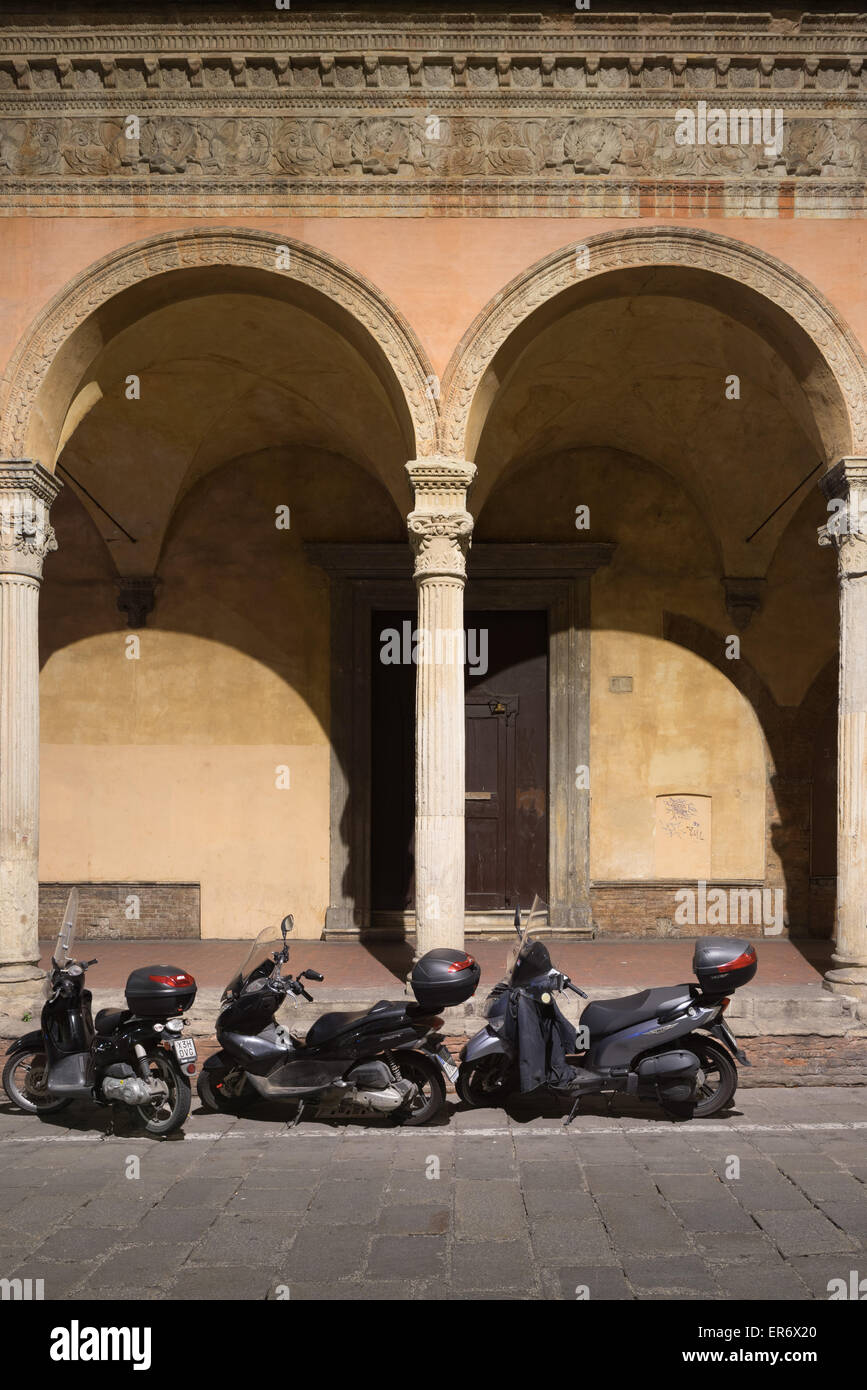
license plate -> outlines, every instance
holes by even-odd
[[[447,1047],[444,1045],[437,1049],[436,1055],[444,1072],[453,1084],[459,1075],[459,1068],[452,1063],[451,1055]]]
[[[197,1060],[197,1052],[196,1045],[193,1039],[185,1038],[181,1038],[172,1043],[173,1050],[178,1061],[186,1063]]]

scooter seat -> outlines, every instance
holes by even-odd
[[[127,1016],[129,1011],[123,1010],[102,1009],[98,1012],[94,1020],[94,1028],[97,1033],[104,1036],[110,1035],[116,1031]]]
[[[685,985],[647,989],[635,994],[618,998],[590,1003],[584,1010],[580,1018],[580,1024],[588,1028],[592,1040],[610,1035],[651,1019],[674,1008],[681,1002],[688,1003],[695,990],[695,986]]]
[[[321,1046],[340,1036],[357,1028],[366,1020],[379,1026],[385,1026],[392,1022],[397,1022],[405,1016],[407,1005],[403,1002],[392,1002],[384,1000],[379,1001],[368,1010],[357,1012],[336,1012],[324,1014],[312,1024],[306,1035],[306,1046],[311,1047]]]

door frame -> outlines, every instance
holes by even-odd
[[[589,766],[590,584],[594,571],[612,562],[614,543],[476,543],[469,552],[465,609],[546,610],[548,617],[548,927],[573,934],[591,935],[589,860],[589,791],[576,786],[578,767]],[[411,548],[403,543],[304,544],[307,560],[326,571],[330,582],[331,707],[330,894],[324,933],[327,938],[411,937],[416,929],[414,912],[372,912],[370,897],[371,754],[371,619],[376,609],[417,608]],[[511,912],[471,913],[468,930],[498,934],[508,929]]]

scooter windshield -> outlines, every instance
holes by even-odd
[[[223,992],[223,999],[238,991],[258,967],[267,961],[276,964],[275,957],[281,957],[281,965],[288,956],[288,942],[272,926],[263,930],[249,946],[237,970],[227,984]]]
[[[63,967],[71,959],[75,938],[79,905],[79,895],[77,887],[73,887],[69,894],[59,929],[56,945],[52,956],[58,966]]]
[[[522,921],[520,933],[507,958],[506,965],[506,981],[510,982],[519,963],[526,956],[531,940],[531,934],[533,930],[538,930],[545,922],[547,915],[547,906],[536,894],[529,912]]]
[[[77,887],[73,887],[70,891],[61,921],[52,957],[54,965],[61,969],[71,960],[74,945],[79,905],[79,896]],[[44,980],[42,990],[44,997],[48,998],[54,990],[53,971],[49,971]]]

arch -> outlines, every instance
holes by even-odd
[[[772,256],[729,237],[685,227],[662,227],[600,233],[586,239],[588,266],[578,265],[575,243],[556,251],[515,278],[486,305],[470,326],[455,351],[444,376],[440,400],[442,452],[464,458],[474,458],[486,414],[499,384],[490,375],[495,359],[512,337],[519,352],[556,298],[611,273],[674,268],[725,278],[729,295],[753,292],[771,308],[774,328],[784,316],[793,335],[804,334],[817,356],[819,377],[812,388],[817,404],[840,417],[829,430],[828,461],[847,453],[867,453],[867,359],[851,329],[830,302],[798,272]],[[647,282],[639,278],[639,289]]]
[[[68,381],[56,382],[59,399],[52,416],[64,418],[86,366],[105,341],[97,332],[93,342],[72,343],[88,322],[123,294],[144,289],[134,300],[146,312],[167,300],[156,292],[156,280],[223,266],[248,283],[266,285],[266,293],[290,281],[306,306],[335,308],[342,329],[377,367],[407,435],[410,457],[423,457],[436,452],[437,408],[428,384],[433,370],[424,350],[405,318],[366,278],[324,252],[277,234],[243,227],[203,228],[165,233],[130,244],[103,257],[74,277],[37,316],[14,350],[0,387],[0,457],[40,457],[48,469],[54,466],[59,425],[53,438],[41,417],[46,389],[61,353],[66,353]],[[277,250],[288,246],[290,269],[277,269]],[[111,313],[107,326],[115,332],[120,325]]]

